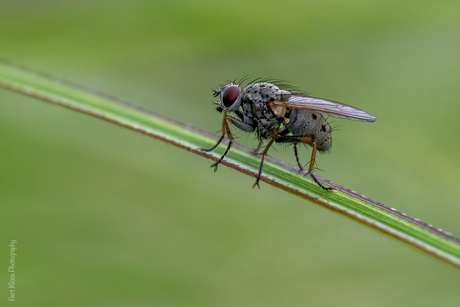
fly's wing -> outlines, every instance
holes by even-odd
[[[331,116],[340,118],[345,119],[368,122],[373,122],[377,119],[375,117],[363,111],[353,107],[343,104],[318,98],[310,97],[297,96],[293,95],[286,101],[274,101],[272,104],[275,106],[289,107],[299,109],[307,109],[320,112],[325,113]]]

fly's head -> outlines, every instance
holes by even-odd
[[[220,112],[224,111],[228,111],[232,112],[237,110],[241,104],[241,88],[239,84],[233,82],[226,85],[221,88],[214,91],[213,96],[216,97],[220,95],[218,105],[216,109]]]

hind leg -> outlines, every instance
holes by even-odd
[[[307,174],[312,177],[316,184],[325,190],[332,190],[332,187],[326,187],[320,183],[316,177],[312,174],[313,169],[316,159],[316,154],[317,148],[315,140],[311,137],[301,136],[279,136],[276,140],[277,143],[292,143],[294,146],[294,150],[297,162],[300,169],[303,170],[303,169],[299,161],[297,149],[297,144],[302,143],[307,144],[313,147],[310,162],[309,168]]]

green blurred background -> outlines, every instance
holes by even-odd
[[[163,143],[86,116],[0,90],[0,159],[1,301],[7,301],[9,240],[17,240],[16,303],[20,306],[273,306],[460,306],[460,275],[457,269],[346,218],[267,185],[251,190],[254,179],[221,166],[214,174],[208,160]],[[0,1],[0,56],[134,102],[181,121],[218,134],[222,117],[212,108],[211,89],[224,81],[244,76],[281,78],[313,95],[340,101],[363,109],[379,118],[372,124],[334,119],[333,152],[318,157],[319,175],[459,236],[460,232],[458,114],[460,110],[460,1],[129,1],[84,1]],[[294,164],[292,148],[277,147],[270,155]],[[254,136],[238,133],[240,143],[255,147]],[[307,163],[310,150],[301,149],[302,160]]]

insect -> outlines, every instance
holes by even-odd
[[[264,159],[273,143],[284,143],[293,144],[296,161],[300,170],[304,170],[299,160],[297,144],[307,144],[313,147],[307,174],[322,188],[326,190],[331,190],[319,182],[312,172],[315,164],[317,151],[326,152],[330,150],[332,143],[331,128],[324,115],[365,122],[373,122],[377,119],[368,113],[350,106],[336,102],[298,94],[293,90],[276,82],[255,80],[242,89],[241,82],[233,81],[215,90],[212,96],[219,97],[216,109],[219,113],[223,113],[222,134],[215,146],[209,149],[203,149],[203,151],[212,151],[222,142],[226,134],[229,140],[228,147],[222,156],[212,166],[215,172],[219,164],[228,153],[234,141],[230,128],[229,123],[246,132],[256,132],[259,142],[256,152],[260,149],[263,143],[269,140],[261,155],[261,160],[257,177],[253,187],[260,187],[259,182],[261,177]],[[229,114],[236,114],[235,118]]]

